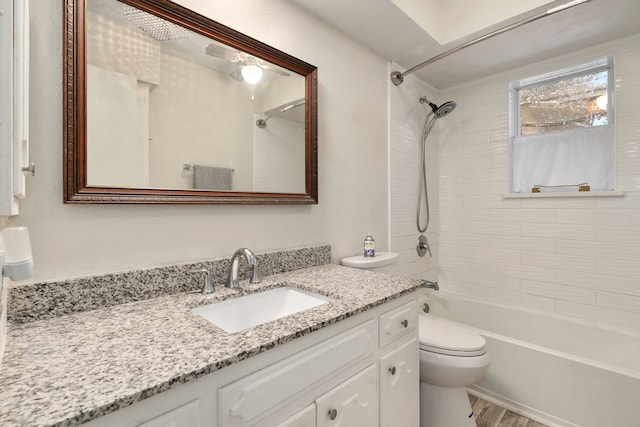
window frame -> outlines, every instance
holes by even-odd
[[[612,148],[615,157],[615,92],[614,60],[613,56],[607,56],[590,61],[525,78],[509,82],[509,128],[508,132],[509,148],[509,194],[526,194],[514,190],[514,142],[520,138],[524,139],[542,135],[521,135],[520,117],[520,91],[526,89],[597,72],[608,71],[607,80],[607,124],[585,128],[585,130],[607,128],[611,129],[613,135]],[[551,131],[543,133],[555,135],[571,131],[562,129],[555,131]],[[613,176],[615,186],[615,158]],[[615,189],[605,191],[615,191]]]

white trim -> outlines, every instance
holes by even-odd
[[[587,74],[591,72],[610,68],[613,64],[613,56],[609,56],[591,61],[557,70],[535,76],[524,78],[510,83],[513,88],[525,88],[537,85],[544,82],[544,83],[551,82],[555,80],[562,80],[577,75]]]
[[[14,68],[13,83],[13,116],[14,168],[13,193],[16,198],[23,199],[26,195],[25,174],[21,168],[29,166],[29,0],[14,1],[14,29],[13,64]]]
[[[21,168],[29,165],[28,155],[29,77],[29,0],[0,0],[0,63],[9,65],[0,68],[0,216],[11,216],[19,213],[18,200],[25,197],[25,175]]]
[[[501,198],[505,199],[532,198],[542,198],[585,197],[624,197],[626,193],[625,191],[613,191],[579,192],[551,192],[543,193],[545,192],[537,193],[513,193],[503,194]]]

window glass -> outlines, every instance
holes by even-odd
[[[576,76],[520,89],[519,94],[520,118],[520,135],[531,135],[548,132],[604,125],[608,124],[608,93],[609,69]]]

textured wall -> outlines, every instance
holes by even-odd
[[[368,231],[376,235],[380,248],[387,248],[388,197],[387,144],[387,62],[284,0],[264,2],[259,0],[179,1],[185,6],[317,66],[319,70],[319,206],[184,206],[66,205],[62,204],[62,1],[34,0],[31,4],[31,158],[38,166],[37,176],[28,179],[28,198],[21,204],[21,214],[10,221],[11,225],[25,225],[30,228],[34,258],[34,281],[44,281],[120,271],[231,255],[236,248],[246,246],[257,252],[330,243],[334,262],[361,251],[362,240]]]

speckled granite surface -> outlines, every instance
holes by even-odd
[[[136,301],[201,289],[203,275],[192,270],[209,269],[213,284],[221,284],[226,282],[230,264],[230,257],[212,260],[174,265],[54,282],[10,286],[10,305],[7,313],[9,323],[20,323],[38,320]],[[260,274],[264,276],[331,263],[331,247],[326,245],[321,246],[286,250],[257,254]],[[242,279],[250,277],[250,268],[243,258],[239,265],[239,277]]]
[[[264,277],[262,284],[250,286],[245,280],[239,292],[222,287],[209,297],[193,291],[96,309],[91,311],[10,325],[7,338],[7,346],[0,373],[0,426],[60,426],[75,425],[98,417],[227,366],[376,306],[412,291],[421,286],[421,281],[390,276],[329,264]],[[192,307],[246,293],[282,286],[286,284],[332,296],[332,302],[278,320],[229,335],[190,311]]]

